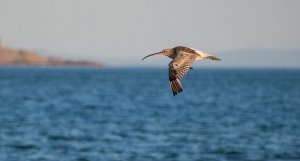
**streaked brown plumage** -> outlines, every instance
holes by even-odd
[[[172,91],[174,96],[183,91],[182,85],[181,85],[180,81],[183,77],[188,71],[188,70],[192,68],[192,64],[194,61],[198,61],[203,59],[220,60],[218,57],[211,55],[205,53],[198,50],[186,47],[180,46],[179,46],[169,49],[165,49],[160,52],[148,55],[141,60],[143,60],[148,57],[150,56],[157,55],[157,54],[164,55],[172,59],[173,59],[169,64],[169,79],[170,87]]]

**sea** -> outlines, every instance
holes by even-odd
[[[183,92],[176,96],[171,95],[168,80],[168,70],[163,68],[23,68],[5,67],[0,69],[0,161],[300,161],[300,69],[210,69],[206,68],[190,70],[182,81]]]

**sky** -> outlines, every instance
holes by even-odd
[[[222,62],[212,62],[208,61],[194,63],[195,66],[222,67],[269,67],[300,68],[300,0],[294,0],[173,0],[130,0],[126,1],[108,0],[53,0],[49,1],[33,0],[20,1],[16,0],[0,0],[0,36],[2,44],[11,47],[34,50],[46,55],[58,56],[70,59],[80,59],[97,61],[113,66],[166,66],[170,59],[159,56],[140,61],[143,56],[179,45],[190,47],[221,57]]]

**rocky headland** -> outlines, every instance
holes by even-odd
[[[0,46],[0,66],[71,66],[96,67],[100,67],[104,66],[100,63],[89,61],[84,61],[64,60],[63,58],[57,57],[49,57],[43,56],[35,51],[16,49],[3,46]]]

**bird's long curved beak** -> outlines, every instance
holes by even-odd
[[[207,58],[213,60],[217,60],[221,61],[221,59],[217,57],[212,55],[208,55]]]
[[[155,53],[145,56],[142,60],[146,59],[146,58],[154,55],[161,54],[161,52],[157,52],[159,53]]]

